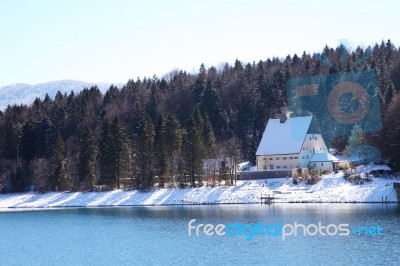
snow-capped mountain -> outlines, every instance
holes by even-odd
[[[24,104],[31,105],[37,96],[43,99],[47,93],[53,100],[58,90],[62,93],[69,93],[73,91],[77,93],[85,88],[89,88],[92,86],[97,85],[100,90],[104,93],[113,83],[91,83],[79,81],[69,80],[62,80],[60,81],[56,81],[43,83],[34,85],[24,84],[17,84],[5,86],[0,88],[0,110],[5,110],[8,105],[19,104]],[[115,86],[119,87],[123,84],[114,84]]]

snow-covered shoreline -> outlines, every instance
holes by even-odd
[[[26,193],[4,194],[0,195],[0,208],[40,208],[63,207],[94,207],[117,206],[137,206],[170,205],[209,204],[243,204],[260,203],[260,195],[274,194],[274,203],[379,203],[386,199],[390,202],[398,202],[393,186],[393,182],[400,182],[399,178],[375,178],[370,182],[359,185],[352,184],[343,178],[343,174],[339,173],[324,176],[322,180],[314,185],[299,184],[295,185],[291,183],[289,179],[277,179],[242,181],[238,181],[237,186],[229,187],[206,187],[179,189],[157,189],[146,192],[135,190],[126,191],[122,190],[116,190],[104,192],[53,192],[42,194],[30,192]]]

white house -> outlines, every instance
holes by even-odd
[[[328,171],[332,171],[334,167],[334,163],[339,159],[330,154],[324,141],[321,134],[316,134],[310,130],[312,120],[312,116],[287,118],[286,110],[283,108],[279,119],[271,119],[269,120],[256,153],[257,171],[290,171],[295,168],[315,168]]]

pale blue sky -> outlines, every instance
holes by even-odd
[[[313,1],[309,0],[295,1],[271,1],[233,0],[225,1],[207,0],[197,1],[179,0],[150,1],[94,0],[39,0],[35,1],[7,0],[0,0],[0,86],[18,83],[28,83],[32,84],[63,79],[71,79],[92,82],[125,82],[130,78],[156,75],[161,76],[176,68],[196,72],[202,62],[207,66],[218,65],[224,62],[233,63],[236,57],[245,62],[263,60],[273,56],[284,57],[288,54],[321,51],[325,44],[336,46],[340,39],[347,39],[351,47],[366,46],[390,38],[395,45],[400,46],[400,21],[398,13],[400,9],[399,1]]]

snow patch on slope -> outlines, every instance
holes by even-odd
[[[345,180],[342,173],[325,175],[321,181],[314,185],[299,184],[295,185],[285,178],[262,180],[238,181],[236,186],[228,187],[206,187],[179,189],[157,189],[145,192],[136,190],[129,191],[119,190],[104,192],[72,192],[68,193],[58,192],[52,192],[44,194],[28,193],[4,194],[0,196],[0,208],[32,208],[55,207],[71,207],[120,206],[143,205],[169,205],[192,204],[229,204],[260,203],[260,195],[275,194],[275,202],[287,203],[296,202],[315,202],[319,203],[344,202],[381,202],[382,198],[387,199],[392,202],[397,202],[397,198],[393,188],[393,182],[400,182],[399,178],[394,177],[389,179],[379,178],[373,178],[371,182],[367,182],[362,185],[355,185]]]

